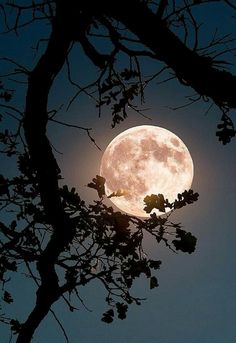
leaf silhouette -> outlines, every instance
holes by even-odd
[[[0,196],[7,194],[9,196],[8,184],[8,180],[3,177],[5,176],[1,175],[0,176]]]
[[[96,174],[96,178],[93,178],[92,182],[87,185],[89,188],[93,188],[93,189],[97,190],[99,197],[102,198],[105,194],[105,178],[101,177],[103,176],[97,175]]]
[[[152,194],[150,195],[152,196],[146,196],[144,199],[144,201],[146,205],[144,208],[144,210],[148,213],[149,213],[155,208],[162,212],[165,212],[165,200],[163,195],[161,194],[156,195]]]
[[[20,332],[21,326],[21,325],[18,320],[12,319],[10,321],[11,330],[13,334],[18,334]]]
[[[236,135],[236,133],[233,122],[229,116],[225,113],[224,113],[221,118],[221,123],[217,125],[218,130],[216,133],[216,135],[221,142],[225,145],[230,142],[232,138]]]
[[[129,193],[127,190],[119,189],[118,190],[111,193],[108,197],[109,198],[114,197],[118,197],[128,195]]]
[[[177,230],[176,228],[176,238],[180,238],[172,241],[177,251],[178,250],[180,250],[184,252],[188,252],[189,254],[195,251],[196,244],[197,240],[197,238],[193,236],[190,232],[186,232],[183,230],[178,228]]]
[[[185,190],[182,194],[178,194],[178,198],[174,203],[174,209],[178,209],[183,207],[187,205],[187,204],[191,204],[196,201],[198,200],[199,195],[198,193],[194,193],[193,190],[189,189],[191,190]]]
[[[156,270],[160,268],[161,262],[160,260],[149,260],[149,264],[150,268],[152,268]]]
[[[7,303],[9,304],[13,302],[13,299],[10,293],[6,291],[4,293],[3,300]]]
[[[150,289],[151,289],[155,288],[159,286],[157,278],[154,276],[152,276],[150,280]]]
[[[108,324],[112,322],[113,320],[114,315],[114,311],[111,309],[107,311],[108,312],[103,313],[103,316],[101,320],[104,322],[108,323]]]
[[[128,309],[128,306],[126,304],[122,303],[118,303],[120,302],[116,303],[117,312],[118,314],[118,318],[123,320],[124,319],[126,318],[126,313]]]

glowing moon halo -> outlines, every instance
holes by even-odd
[[[100,169],[100,175],[106,179],[105,188],[106,196],[120,189],[124,191],[125,195],[118,197],[112,197],[110,200],[121,210],[129,214],[141,217],[150,217],[143,209],[145,205],[143,200],[146,195],[157,194],[161,193],[167,199],[171,202],[177,198],[177,194],[189,189],[191,186],[193,178],[193,162],[189,151],[181,139],[176,135],[170,131],[160,127],[147,125],[133,127],[124,131],[113,139],[107,147],[102,157]],[[152,211],[158,215],[163,214],[156,209]]]

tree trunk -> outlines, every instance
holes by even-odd
[[[65,11],[62,7],[57,6],[57,12],[53,23],[51,36],[45,53],[29,76],[29,80],[24,121],[24,128],[26,140],[32,162],[37,174],[37,180],[39,187],[41,199],[47,218],[53,229],[53,233],[47,246],[41,255],[37,264],[37,268],[41,279],[41,283],[37,292],[36,305],[26,321],[22,326],[17,339],[17,343],[30,343],[36,329],[42,320],[48,313],[52,304],[60,297],[60,291],[58,283],[58,278],[55,269],[55,264],[59,255],[73,238],[74,230],[71,222],[65,212],[62,206],[59,193],[58,182],[59,169],[55,159],[48,139],[46,135],[46,127],[48,119],[47,108],[48,95],[53,81],[56,76],[61,69],[65,61],[71,42],[69,27]]]

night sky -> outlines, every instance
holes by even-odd
[[[65,184],[75,187],[83,199],[91,203],[96,197],[95,191],[85,187],[99,171],[102,154],[108,144],[116,135],[133,126],[142,125],[155,125],[166,128],[179,136],[189,149],[194,163],[194,177],[192,189],[200,194],[197,202],[182,209],[172,215],[173,222],[181,222],[185,230],[195,235],[198,239],[196,250],[193,254],[173,253],[162,244],[158,245],[149,237],[144,238],[146,251],[151,257],[162,260],[162,266],[157,275],[160,287],[149,291],[149,281],[141,277],[136,282],[132,293],[146,299],[141,306],[132,305],[125,320],[115,320],[110,326],[100,321],[101,315],[106,309],[105,294],[99,283],[94,282],[81,289],[81,296],[88,310],[78,303],[79,311],[71,313],[62,302],[57,303],[53,308],[65,327],[71,343],[111,343],[177,343],[181,342],[196,343],[234,343],[236,338],[236,275],[235,271],[236,249],[235,215],[236,211],[236,184],[235,180],[236,164],[236,139],[226,146],[219,143],[215,134],[220,118],[220,112],[215,106],[206,114],[211,103],[200,102],[175,111],[170,108],[185,104],[187,95],[191,95],[193,91],[181,85],[175,80],[159,85],[155,82],[147,89],[145,106],[151,109],[146,113],[152,120],[147,119],[130,110],[128,118],[112,130],[110,110],[104,110],[100,119],[95,104],[83,95],[75,101],[67,113],[65,109],[69,99],[76,91],[68,83],[64,69],[52,89],[49,102],[51,108],[58,107],[64,103],[65,105],[59,113],[57,119],[85,127],[93,127],[92,134],[102,151],[98,150],[89,139],[84,131],[60,126],[54,123],[49,125],[48,133],[53,146],[62,154],[55,152],[61,168]],[[0,55],[14,58],[30,67],[34,66],[38,57],[32,58],[34,52],[32,48],[39,38],[46,37],[48,29],[37,23],[30,32],[25,27],[18,38],[12,33],[8,37],[1,35]],[[9,306],[9,312],[14,314],[21,322],[25,319],[34,304],[34,284],[29,280],[20,275],[13,276],[11,290],[16,294],[14,304]],[[229,20],[233,13],[225,10],[214,4],[211,12],[198,12],[203,23],[200,36],[203,46],[217,27],[224,33],[235,33],[235,19]],[[51,342],[64,342],[63,336],[56,322],[49,313],[37,331],[34,338],[34,343]],[[72,75],[81,80],[93,80],[96,70],[83,56],[79,47],[74,50],[71,60],[73,62]],[[152,73],[160,64],[144,60],[141,64],[146,75]],[[13,102],[22,109],[24,105],[24,91],[18,91]],[[2,326],[2,342],[8,342],[9,334]],[[1,72],[9,67],[5,64],[1,68]],[[9,166],[4,161],[3,172]],[[41,51],[46,46],[42,42]]]

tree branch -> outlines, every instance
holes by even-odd
[[[73,238],[74,230],[71,222],[63,209],[61,202],[58,185],[59,168],[53,155],[49,141],[46,135],[46,125],[48,120],[47,103],[50,88],[54,79],[64,64],[71,43],[70,32],[70,22],[69,11],[65,11],[60,0],[57,3],[57,12],[53,22],[51,36],[45,53],[29,76],[29,83],[27,95],[24,122],[25,135],[33,165],[37,173],[37,178],[42,202],[47,218],[53,229],[53,234],[47,246],[41,255],[37,264],[37,268],[41,279],[41,283],[37,293],[36,305],[26,321],[22,326],[16,343],[29,343],[36,329],[42,320],[48,313],[52,304],[60,297],[58,278],[55,269],[55,263],[59,255]]]
[[[125,0],[111,2],[106,0],[102,0],[99,4],[100,11],[104,11],[108,15],[121,22],[142,41],[142,43],[152,50],[156,54],[156,58],[166,63],[169,67],[173,69],[177,77],[181,82],[184,81],[186,85],[190,86],[199,94],[212,98],[215,103],[220,106],[227,106],[235,109],[236,105],[235,91],[236,85],[236,77],[229,72],[220,70],[213,67],[213,61],[211,57],[200,56],[194,51],[190,50],[174,33],[169,30],[165,23],[157,19],[156,15],[142,2],[135,0],[130,0],[128,4]],[[145,22],[144,26],[139,24]]]

